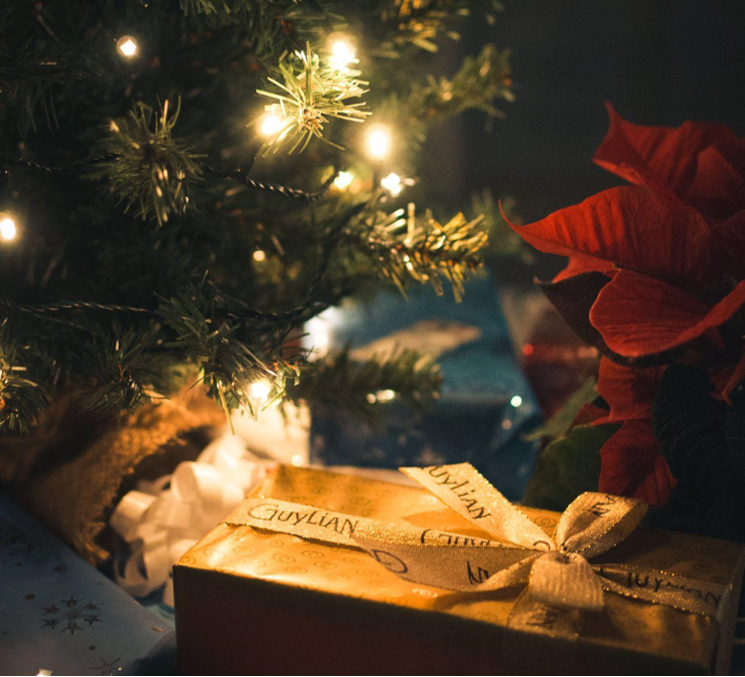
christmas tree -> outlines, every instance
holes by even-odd
[[[366,394],[386,387],[413,401],[424,401],[438,385],[437,368],[413,352],[401,352],[382,362],[356,363],[344,352],[317,359],[297,343],[306,322],[328,308],[375,286],[450,285],[457,299],[467,276],[479,266],[488,246],[488,223],[475,216],[427,211],[427,188],[413,182],[429,125],[472,108],[497,117],[500,103],[512,99],[508,54],[489,44],[445,74],[429,74],[433,53],[443,41],[456,39],[470,14],[492,21],[499,5],[491,0],[108,0],[66,0],[53,3],[5,0],[0,12],[0,433],[26,434],[60,392],[72,393],[85,409],[110,417],[199,382],[226,412],[240,407],[254,414],[271,402],[302,399],[370,412]]]

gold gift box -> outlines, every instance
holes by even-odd
[[[724,674],[728,669],[745,556],[743,545],[684,534],[638,529],[598,561],[630,564],[732,585],[732,603],[721,627],[713,618],[606,593],[604,612],[584,615],[579,640],[567,643],[538,634],[526,636],[506,628],[507,618],[521,590],[513,588],[486,595],[459,594],[402,580],[360,550],[223,522],[179,560],[174,568],[179,669],[184,674]],[[384,520],[404,521],[418,526],[488,538],[426,491],[414,487],[321,470],[280,466],[252,495],[310,505],[320,509]],[[551,535],[560,514],[523,507],[528,517]]]

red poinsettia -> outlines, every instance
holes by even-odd
[[[745,141],[719,125],[687,123],[676,129],[637,126],[622,120],[610,106],[611,128],[594,161],[637,185],[610,189],[525,227],[511,226],[525,240],[541,251],[570,257],[569,265],[546,291],[563,314],[576,316],[572,305],[579,306],[587,322],[579,322],[579,334],[595,343],[603,354],[597,389],[610,406],[610,414],[599,421],[624,423],[601,450],[600,490],[629,495],[661,506],[675,484],[652,431],[651,406],[663,368],[640,368],[650,362],[665,364],[680,358],[720,352],[709,368],[724,399],[745,376],[745,358],[721,367],[724,342],[719,330],[745,305]]]
[[[594,157],[595,163],[634,184],[646,186],[672,206],[693,206],[714,224],[723,221],[745,208],[745,139],[737,137],[729,128],[719,124],[687,122],[677,128],[636,125],[622,119],[610,104],[606,104],[610,119],[610,128]]]
[[[674,486],[675,482],[652,431],[651,417],[653,400],[659,386],[665,367],[656,367],[640,369],[621,366],[606,358],[601,358],[597,390],[610,407],[609,414],[596,420],[596,424],[621,422],[622,426],[601,449],[601,472],[599,485],[602,491],[614,494],[632,496],[656,505],[663,505]]]

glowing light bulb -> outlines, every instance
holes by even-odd
[[[261,405],[268,399],[272,389],[272,385],[267,379],[260,379],[250,384],[248,390],[249,396]]]
[[[331,55],[328,61],[332,67],[341,70],[346,69],[349,64],[355,62],[355,52],[348,40],[342,37],[338,37],[331,40]]]
[[[342,191],[346,190],[350,186],[354,179],[353,173],[346,171],[340,171],[333,181],[334,186],[339,190]]]
[[[522,396],[516,395],[511,398],[510,403],[513,407],[517,408],[521,406],[523,402]]]
[[[258,262],[262,262],[266,260],[266,253],[262,250],[258,250],[254,251],[253,256],[254,261]]]
[[[9,215],[0,216],[0,238],[9,242],[15,240],[17,236],[17,228],[15,220]]]
[[[379,181],[381,186],[386,190],[394,197],[398,196],[403,189],[403,183],[400,176],[395,173],[391,173]]]
[[[263,136],[268,137],[272,137],[282,130],[285,125],[285,121],[280,116],[272,114],[267,114],[264,118],[260,126],[260,131]]]
[[[381,160],[388,156],[390,152],[392,144],[392,136],[390,128],[383,124],[377,124],[371,126],[367,131],[365,141],[368,154],[372,159]]]
[[[312,351],[313,359],[323,357],[329,352],[332,342],[334,331],[342,321],[343,315],[337,308],[332,307],[327,309],[317,316],[306,322],[305,327],[305,334],[301,339],[302,346],[309,351]]]
[[[122,36],[117,42],[117,49],[121,55],[128,59],[134,58],[138,51],[138,45],[136,40],[131,36]]]

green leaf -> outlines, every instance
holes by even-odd
[[[583,406],[591,402],[597,397],[595,376],[591,376],[572,394],[559,411],[544,424],[524,436],[524,440],[531,441],[547,438],[554,440],[566,434],[569,430]]]
[[[672,473],[677,478],[698,477],[701,483],[707,478],[699,476],[703,465],[713,458],[724,458],[727,454],[727,442],[725,432],[725,424],[727,405],[712,398],[710,394],[710,385],[706,374],[694,368],[677,364],[671,366],[665,371],[653,407],[653,428]]]
[[[710,381],[706,373],[694,367],[676,364],[671,366],[665,371],[653,408],[654,432],[660,443],[662,452],[678,482],[667,505],[653,515],[655,524],[665,528],[737,540],[745,540],[745,496],[742,491],[742,483],[745,478],[745,401],[735,401],[733,407],[712,397]]]
[[[597,491],[600,471],[600,449],[618,428],[617,424],[600,426],[584,425],[575,427],[565,435],[548,445],[539,456],[534,473],[530,479],[523,500],[525,505],[558,511],[562,511],[580,494],[586,491]]]

